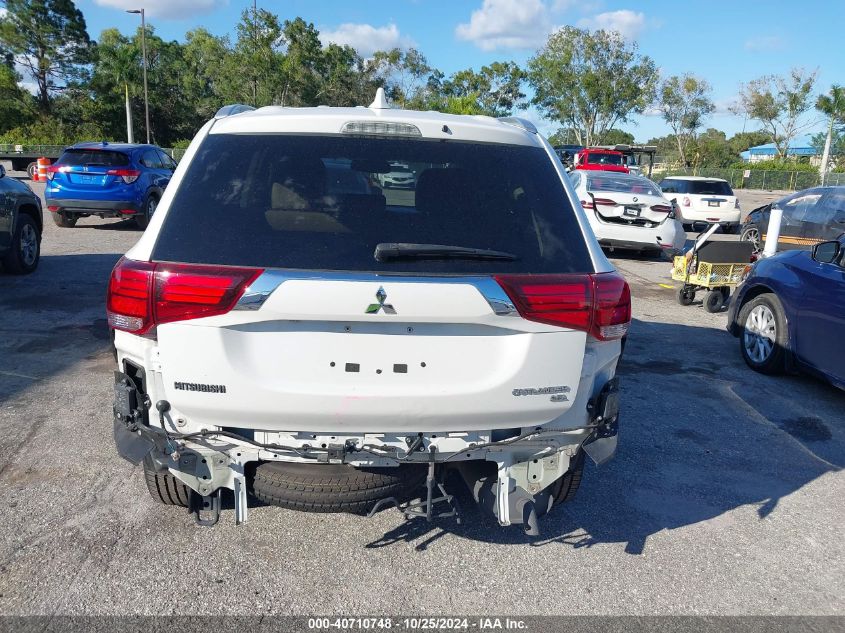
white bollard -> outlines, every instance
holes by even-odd
[[[781,226],[783,210],[772,205],[770,212],[770,219],[767,229],[765,246],[761,257],[769,257],[776,254]]]

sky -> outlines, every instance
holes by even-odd
[[[716,110],[704,124],[724,131],[730,136],[738,131],[758,129],[759,125],[727,111],[736,100],[741,84],[765,74],[785,74],[794,66],[818,71],[817,93],[826,92],[832,84],[845,84],[845,44],[841,36],[845,17],[845,3],[841,0],[708,0],[374,0],[258,0],[258,6],[289,20],[297,16],[315,24],[324,43],[331,41],[352,46],[365,56],[378,49],[413,46],[419,49],[433,66],[448,74],[469,67],[477,69],[494,61],[527,62],[554,28],[564,25],[617,30],[654,60],[662,76],[692,72],[711,83]],[[244,8],[253,6],[251,0],[77,0],[93,39],[105,28],[116,27],[128,35],[137,27],[139,16],[126,14],[124,9],[144,7],[149,20],[161,37],[183,41],[186,32],[201,25],[216,35],[232,34]],[[618,126],[634,134],[638,143],[670,132],[658,113],[650,112]],[[538,123],[543,133],[552,133],[558,126],[543,120],[536,111],[530,110],[519,114]],[[825,125],[813,111],[807,121],[816,123],[809,131],[821,130]]]

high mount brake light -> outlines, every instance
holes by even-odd
[[[122,258],[112,271],[107,294],[107,311],[109,324],[112,328],[136,334],[148,334],[155,326],[165,323],[219,315],[229,312],[242,295],[247,286],[264,271],[260,269],[206,265],[164,264],[132,261]]]
[[[622,338],[627,333],[631,319],[631,298],[629,286],[622,276],[615,272],[609,273],[557,275],[499,275],[494,278],[508,295],[523,318],[532,321],[586,332],[597,339],[606,341]]]
[[[106,172],[108,176],[109,175],[121,177],[125,184],[132,184],[137,180],[141,173],[139,170],[131,169],[111,169]]]
[[[601,198],[593,198],[592,201],[581,201],[583,208],[588,209],[593,209],[597,206],[618,206],[617,202],[611,199]]]

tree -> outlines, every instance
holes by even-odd
[[[30,121],[34,112],[34,104],[31,96],[18,85],[21,78],[14,68],[13,55],[0,49],[0,134]]]
[[[705,117],[714,111],[715,107],[709,96],[710,86],[707,81],[688,73],[682,76],[671,76],[664,80],[658,90],[658,106],[661,111],[666,122],[672,130],[676,140],[681,164],[686,166],[688,161],[687,156],[687,146],[695,139],[697,131],[701,126]]]
[[[551,34],[545,46],[528,62],[528,80],[536,93],[531,102],[549,119],[574,130],[579,144],[592,145],[600,141],[608,131],[618,123],[626,122],[632,114],[641,113],[654,101],[657,72],[654,62],[647,56],[640,55],[636,44],[626,42],[619,33],[601,30],[593,32],[566,26]]]
[[[233,53],[227,57],[225,70],[228,81],[234,92],[238,95],[235,101],[252,104],[256,107],[273,104],[280,93],[280,80],[281,48],[283,44],[282,28],[276,15],[264,9],[253,10],[244,8],[240,22],[236,25],[237,39]]]
[[[388,96],[401,107],[405,109],[409,102],[413,102],[418,106],[426,101],[426,96],[421,94],[428,85],[424,80],[430,74],[432,70],[423,54],[414,48],[404,51],[398,47],[387,51],[376,51],[368,64],[368,70],[381,85],[383,85]]]
[[[520,90],[526,78],[526,73],[514,62],[495,62],[487,66],[483,66],[478,74],[470,68],[455,73],[440,85],[440,91],[445,99],[451,99],[454,105],[456,99],[464,99],[464,111],[471,100],[475,102],[471,113],[485,114],[496,117],[511,115],[515,109],[523,107],[526,95]],[[439,77],[432,75],[432,79],[439,80],[442,76],[441,72]]]
[[[838,125],[845,124],[845,88],[833,84],[828,94],[819,96],[816,103],[816,109],[828,118],[828,129],[823,151],[820,172],[822,184],[824,184],[826,178],[834,133],[834,128]]]
[[[614,128],[607,131],[602,139],[601,143],[605,145],[615,145],[619,144],[626,145],[624,144],[630,145],[635,143],[635,139],[634,135],[628,132]]]
[[[82,76],[85,65],[91,61],[92,44],[87,33],[84,17],[72,0],[6,0],[6,13],[0,20],[0,46],[7,48],[14,55],[17,62],[26,68],[36,84],[38,107],[43,114],[49,114],[52,94],[65,88],[67,83]]]
[[[282,41],[284,45],[284,55],[280,57],[281,75],[282,79],[277,103],[287,106],[308,106],[319,105],[317,97],[320,91],[323,59],[323,52],[318,32],[312,23],[308,23],[298,17],[292,21],[285,21],[282,31]]]
[[[132,110],[130,100],[130,93],[134,95],[136,91],[141,73],[140,68],[140,50],[116,29],[108,29],[102,32],[97,49],[97,57],[92,78],[92,87],[100,87],[103,92],[116,89],[123,93],[125,99],[126,123],[128,142],[133,142]]]
[[[810,98],[816,78],[816,71],[809,73],[799,68],[793,68],[787,76],[766,75],[743,85],[740,92],[740,102],[749,117],[760,122],[774,144],[779,159],[785,159],[790,142],[803,130],[812,125],[802,120],[802,116],[811,108]]]

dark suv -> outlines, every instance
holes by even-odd
[[[6,175],[4,167],[0,164],[0,260],[5,271],[15,274],[27,274],[36,270],[40,257],[40,245],[43,226],[43,218],[40,200],[27,185]]]
[[[66,149],[55,164],[49,167],[45,196],[48,208],[56,224],[61,227],[73,227],[79,218],[94,215],[101,217],[133,217],[140,228],[146,228],[176,167],[175,161],[158,147],[150,145],[103,143],[81,143]]]
[[[811,188],[791,194],[775,202],[756,209],[750,212],[741,228],[741,240],[754,242],[758,249],[762,248],[765,242],[771,209],[775,207],[782,209],[783,215],[778,243],[778,250],[811,249],[815,244],[836,239],[845,232],[845,186]]]

